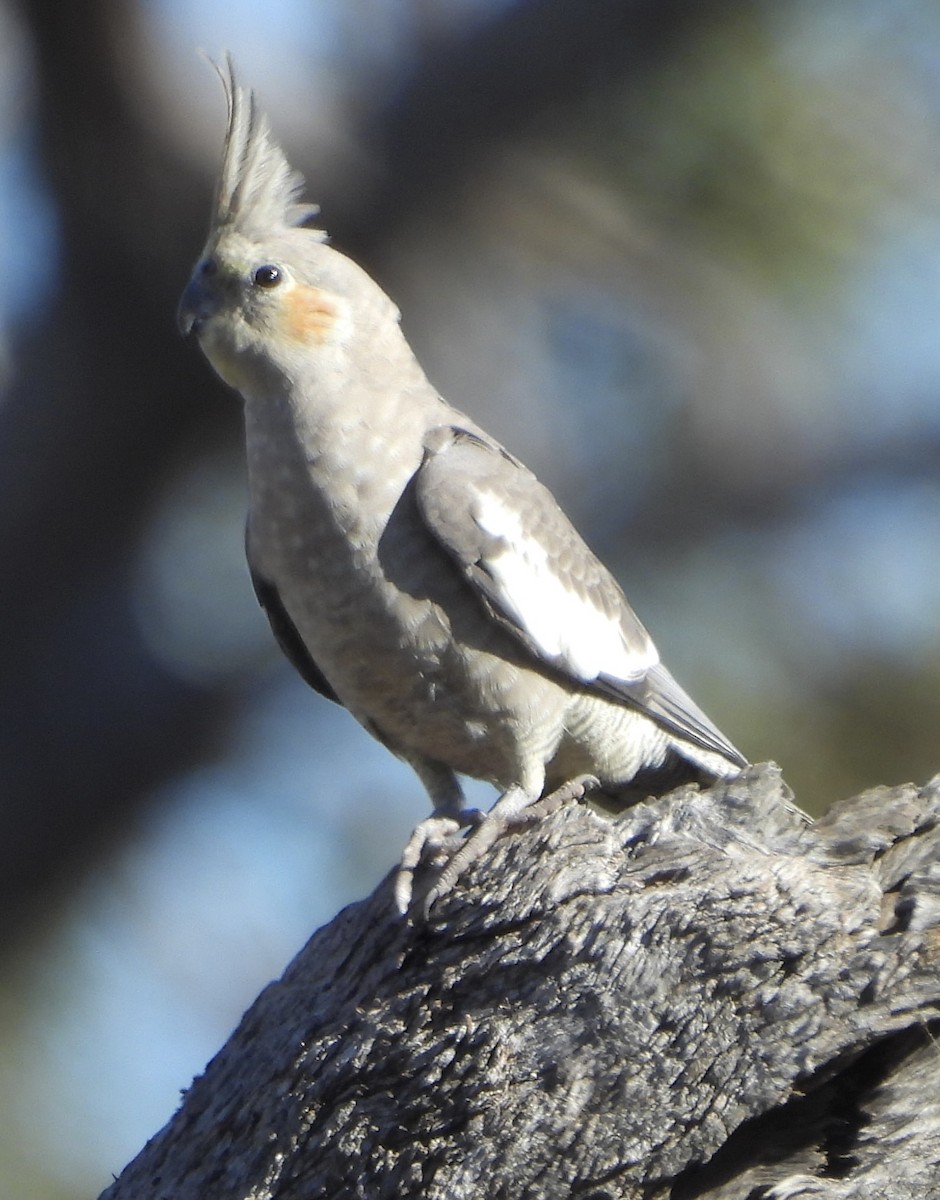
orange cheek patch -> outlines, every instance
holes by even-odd
[[[285,333],[298,340],[323,343],[331,339],[338,322],[339,314],[336,305],[326,292],[313,287],[296,285],[283,300],[283,308]]]

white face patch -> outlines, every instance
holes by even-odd
[[[484,564],[496,587],[501,607],[514,618],[547,659],[558,661],[577,678],[589,683],[602,674],[628,683],[638,680],[660,657],[650,640],[641,652],[628,647],[619,619],[612,618],[568,586],[554,568],[547,547],[524,531],[519,516],[492,493],[480,492],[474,518],[480,527],[503,543]]]

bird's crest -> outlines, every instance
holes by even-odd
[[[234,229],[253,240],[262,240],[286,229],[307,224],[319,212],[318,206],[299,201],[305,184],[303,176],[292,168],[279,145],[272,138],[268,119],[259,107],[254,93],[238,84],[231,55],[226,54],[221,64],[211,63],[220,79],[226,95],[228,116],[221,168],[216,190],[212,227],[215,232],[225,227]]]

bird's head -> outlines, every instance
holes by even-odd
[[[252,94],[237,83],[230,57],[217,70],[226,91],[228,122],[209,236],[180,301],[178,316],[181,332],[195,335],[212,365],[225,382],[247,394],[276,374],[289,379],[321,370],[335,371],[347,354],[351,341],[398,314],[393,304],[360,267],[327,245],[325,233],[310,225],[319,209],[299,199],[305,182],[270,136],[269,124]]]

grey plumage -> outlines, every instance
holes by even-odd
[[[267,118],[259,109],[254,94],[237,86],[231,58],[227,55],[222,66],[213,65],[223,85],[227,104],[227,124],[222,161],[213,204],[212,227],[218,232],[224,225],[237,229],[247,237],[266,237],[278,230],[305,225],[319,213],[318,205],[299,201],[305,184],[302,175],[291,167],[281,149],[272,139]]]
[[[609,793],[662,789],[684,777],[706,781],[736,773],[746,761],[661,666],[654,645],[606,568],[595,558],[547,491],[517,459],[439,396],[424,376],[400,330],[397,309],[370,277],[302,224],[316,211],[298,201],[301,181],[273,140],[252,96],[237,85],[229,62],[222,73],[229,104],[229,123],[210,239],[180,303],[181,328],[195,332],[211,364],[244,398],[250,494],[247,549],[256,591],[282,647],[314,688],[345,705],[370,732],[414,767],[432,797],[434,816],[419,826],[403,857],[397,901],[407,905],[413,870],[427,850],[454,849],[456,832],[467,820],[457,774],[488,779],[503,795],[440,876],[437,892],[449,886],[466,863],[546,792],[590,775]]]

